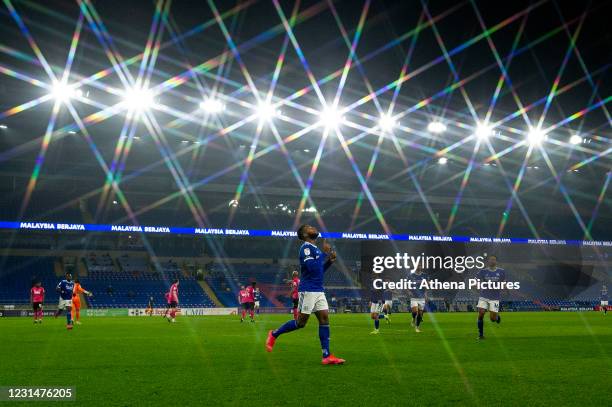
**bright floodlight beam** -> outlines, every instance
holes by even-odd
[[[73,86],[69,86],[66,82],[54,82],[51,90],[51,94],[55,100],[62,102],[66,102],[70,99],[76,97],[82,97],[82,90],[78,89]]]
[[[326,107],[320,114],[320,123],[326,128],[336,128],[343,123],[344,119],[340,112],[337,108],[331,107]]]
[[[200,103],[200,108],[205,112],[210,114],[214,114],[219,113],[225,110],[225,105],[221,100],[213,98],[208,98],[206,99]]]
[[[279,115],[280,113],[273,105],[268,102],[260,102],[257,108],[257,115],[261,121],[271,121],[274,117]]]
[[[435,121],[428,124],[427,129],[429,132],[437,134],[445,132],[447,129],[446,125],[444,123],[437,121]]]
[[[128,90],[123,94],[124,103],[129,110],[142,111],[151,108],[154,104],[153,93],[148,89],[136,87]]]
[[[527,135],[527,139],[530,145],[538,145],[542,143],[542,141],[544,141],[546,137],[546,133],[542,130],[539,128],[534,128],[530,129]]]
[[[571,136],[569,140],[570,144],[575,145],[581,144],[583,142],[583,138],[579,135],[575,134]]]
[[[396,126],[396,122],[394,118],[391,116],[387,114],[382,114],[379,120],[379,126],[381,130],[386,131],[390,131]]]
[[[445,156],[439,158],[438,163],[441,165],[445,165],[449,162],[448,161],[447,157],[443,157]]]
[[[479,139],[483,139],[487,138],[492,135],[493,132],[492,127],[487,125],[483,123],[479,123],[476,127],[475,134]]]

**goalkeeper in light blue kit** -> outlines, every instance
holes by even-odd
[[[488,310],[490,314],[490,320],[498,324],[501,323],[501,318],[499,314],[500,302],[500,295],[501,289],[481,289],[477,306],[478,310],[478,322],[479,340],[484,339],[484,315]],[[489,255],[487,259],[488,260],[488,264],[486,268],[479,270],[477,277],[481,282],[504,282],[506,278],[505,270],[497,267],[497,256],[493,255]]]

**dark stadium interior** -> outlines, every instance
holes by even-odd
[[[337,140],[328,138],[309,194],[327,230],[384,232],[374,202],[392,232],[489,236],[497,234],[502,217],[508,220],[502,235],[531,237],[535,228],[543,237],[578,238],[585,234],[576,217],[589,220],[610,170],[610,127],[606,109],[596,109],[550,133],[545,155],[535,152],[526,161],[524,148],[515,148],[498,161],[491,160],[491,150],[483,147],[473,154],[473,143],[460,143],[471,132],[471,114],[461,92],[444,92],[454,75],[448,63],[440,59],[433,30],[420,32],[410,62],[417,73],[398,92],[395,111],[409,111],[395,140],[383,139],[375,168],[367,183],[374,200],[364,199],[357,217],[354,208],[363,191],[353,161],[362,177],[367,173],[379,135],[367,133],[378,113],[371,99],[346,114],[352,124],[342,129],[355,160],[349,159]],[[248,107],[234,103],[220,117],[210,118],[197,111],[197,102],[210,86],[252,105],[253,97],[245,86],[240,63],[224,64],[222,77],[211,67],[158,97],[166,108],[155,111],[155,120],[164,132],[156,135],[140,120],[130,126],[116,176],[124,198],[140,224],[155,224],[161,217],[173,225],[255,228],[285,228],[293,226],[303,191],[296,177],[306,180],[314,162],[321,131],[316,129],[286,144],[286,154],[275,147],[253,161],[237,207],[227,206],[236,194],[258,123],[252,120],[220,138],[219,131],[251,114]],[[45,102],[14,115],[3,114],[2,123],[7,126],[0,139],[0,177],[2,220],[49,220],[84,223],[84,212],[92,218],[86,223],[133,223],[114,191],[103,193],[107,177],[100,160],[110,167],[124,127],[125,115],[119,114],[86,125],[86,133],[68,134],[75,122],[68,110],[61,109],[28,205],[20,211],[53,104]],[[511,62],[512,86],[503,87],[495,104],[495,120],[503,120],[491,149],[500,153],[514,145],[525,125],[514,98],[519,97],[533,119],[543,112],[551,81],[559,71],[558,63],[568,51],[565,43],[555,44],[545,40],[558,21],[568,23],[582,16],[579,4],[546,4],[536,7],[524,1],[500,4],[478,4],[485,23],[509,15],[511,28],[518,30],[530,6],[529,20],[551,13],[550,24],[527,24],[513,54],[513,36],[493,36],[497,52]],[[369,40],[361,45],[359,63],[347,76],[341,103],[353,103],[369,93],[364,76],[373,90],[384,87],[395,78],[410,49],[410,40],[389,47],[387,43],[404,27],[416,24],[420,15],[397,3],[373,2],[362,36]],[[589,73],[572,57],[564,68],[560,89],[570,88],[556,96],[545,117],[552,125],[606,97],[610,88],[610,54],[598,50],[610,41],[610,34],[597,32],[604,18],[605,2],[594,2],[580,36],[580,56]],[[214,68],[217,55],[229,52],[221,31],[209,29],[205,38],[179,35],[191,25],[192,7],[201,22],[213,17],[209,8],[194,2],[172,14],[151,78],[152,87],[184,73],[185,62],[210,60]],[[330,74],[329,67],[343,66],[346,48],[329,13],[322,13],[320,3],[306,2],[299,6],[306,22],[295,27],[305,56],[318,61],[310,67],[317,78]],[[52,68],[61,73],[66,57],[77,10],[66,2],[38,4],[23,2],[16,5],[32,23],[31,29]],[[259,88],[268,89],[283,36],[258,37],[262,17],[275,10],[272,4],[263,4],[231,23],[240,26],[235,41],[248,43],[241,48],[241,58]],[[303,108],[319,104],[295,49],[288,48],[273,100],[286,98],[303,88],[311,89],[293,103],[282,104],[282,114],[292,120],[275,120],[275,130],[282,138],[300,131],[316,118],[315,112]],[[465,79],[477,74],[478,80],[467,80],[463,87],[479,117],[486,113],[500,73],[494,56],[484,40],[457,52],[455,63]],[[106,18],[118,54],[126,58],[138,52],[140,42],[145,41],[151,9],[134,2],[128,8],[138,17],[132,25],[121,25],[121,13],[109,4],[99,3],[97,12]],[[2,14],[6,66],[35,79],[43,72],[39,64],[21,55],[29,53],[29,44],[6,12]],[[474,20],[472,7],[437,1],[428,6],[431,15],[444,15],[444,23],[437,27],[447,50],[454,50],[476,33],[467,31],[449,32],[455,24]],[[108,68],[108,59],[89,25],[84,25],[72,68],[75,75],[83,78]],[[83,119],[116,102],[116,95],[105,92],[105,86],[116,86],[117,74],[110,73],[82,88],[89,100],[74,107]],[[24,86],[21,80],[4,74],[0,79],[3,111],[44,95],[45,89]],[[590,230],[593,239],[610,239],[610,202],[604,199]],[[271,127],[265,126],[257,139],[256,154],[277,143]],[[428,121],[441,114],[449,125],[443,136],[426,132]],[[516,203],[507,215],[503,215],[521,169],[520,200],[527,218]],[[341,1],[337,12],[356,24],[360,9]],[[569,149],[564,140],[577,129],[586,136],[583,148]],[[325,97],[333,97],[338,78],[319,85]],[[450,146],[447,166],[437,164],[438,152]],[[471,158],[475,162],[464,189],[461,182]],[[186,195],[180,193],[183,184],[190,185],[195,211]],[[457,196],[462,196],[454,221],[448,222]],[[573,171],[572,166],[599,154],[603,156]],[[392,91],[379,95],[380,103],[388,104]],[[303,213],[304,221],[314,221],[312,214]],[[282,7],[289,16],[292,11],[289,2]],[[220,4],[220,14],[233,5]],[[271,30],[278,30],[276,21],[267,24]],[[421,72],[419,68],[433,62],[432,67]],[[139,64],[128,67],[135,75]],[[355,25],[345,28],[352,35]],[[413,107],[426,100],[424,108]]]
[[[77,391],[73,405],[101,406],[208,405],[319,406],[370,405],[441,406],[609,405],[612,331],[608,293],[612,273],[612,0],[1,0],[0,15],[0,403],[12,386],[69,386]],[[432,286],[408,286],[416,281]]]
[[[222,16],[228,13],[227,26],[238,49],[229,46],[222,30],[214,28],[215,12],[205,3],[185,2],[162,16],[164,33],[154,38],[155,68],[150,71],[150,86],[165,89],[156,96],[157,109],[149,119],[129,119],[124,112],[111,110],[117,103],[118,68],[107,55],[124,60],[124,73],[139,74],[138,54],[149,37],[149,22],[159,16],[147,1],[135,1],[118,8],[101,1],[84,16],[68,1],[38,3],[21,1],[13,5],[29,28],[26,36],[6,9],[1,11],[2,65],[5,75],[0,76],[0,221],[293,230],[298,222],[312,223],[324,231],[369,233],[586,240],[612,240],[612,211],[607,187],[610,177],[610,118],[606,105],[610,92],[610,54],[600,50],[610,43],[610,32],[605,29],[607,2],[590,4],[588,24],[581,24],[585,7],[578,3],[480,2],[478,6],[447,1],[432,2],[423,8],[416,2],[371,2],[366,23],[358,27],[362,9],[349,2],[303,2],[294,10],[291,2],[248,4],[219,3],[216,10]],[[128,254],[143,259],[140,273],[162,272],[146,285],[171,279],[161,261],[178,258],[179,277],[190,280],[200,271],[211,285],[232,291],[219,294],[231,305],[240,280],[259,278],[281,287],[293,264],[296,242],[269,239],[65,232],[4,231],[0,236],[3,249],[3,272],[24,266],[17,260],[45,250],[40,262],[60,273],[71,258],[76,272],[97,288],[116,277],[113,272],[128,272],[119,259]],[[42,63],[31,50],[27,35],[34,37],[53,73],[63,72],[75,23],[80,17],[83,24],[71,68],[73,77],[83,80],[81,100],[59,110],[48,140],[44,141],[53,102],[39,99],[49,92],[42,86],[24,86],[24,81],[45,81]],[[319,94],[331,100],[344,79],[339,106],[349,105],[341,135],[321,138],[324,129],[308,127],[317,121]],[[360,244],[334,241],[343,263],[336,288],[359,291],[356,262],[360,260]],[[258,89],[274,88],[273,99],[281,108],[272,126],[251,119],[256,103],[246,73]],[[525,113],[533,120],[546,114],[546,126],[551,126],[545,149],[519,145],[525,131]],[[497,125],[491,142],[465,142],[474,132],[473,116],[484,117],[491,109]],[[391,138],[375,126],[379,109],[391,103],[401,115]],[[223,115],[207,115],[197,107],[200,100],[213,92],[227,97]],[[359,32],[365,39],[346,78],[340,79],[351,37]],[[280,33],[285,29],[278,20],[265,17],[281,13],[298,18],[294,33],[300,39],[299,48]],[[113,252],[111,262],[88,277],[88,253]],[[570,37],[575,24],[580,24],[579,58],[569,58],[575,50],[564,41],[550,42],[550,36]],[[478,29],[455,31],[457,25],[489,26],[498,21],[485,40]],[[442,135],[428,131],[428,123],[439,116],[448,127]],[[148,290],[159,295],[163,288],[148,286],[130,302],[145,304]],[[495,96],[500,77],[498,54],[509,74]],[[262,258],[261,266],[244,270],[234,265]],[[402,68],[411,79],[390,86]],[[571,147],[566,140],[579,131],[582,143]],[[549,103],[552,81],[560,78],[553,102]],[[281,70],[275,79],[279,49],[284,49]],[[204,304],[210,299],[200,290],[194,302]],[[109,34],[95,30],[100,15]],[[320,79],[316,90],[309,80],[308,73]],[[343,18],[341,27],[327,7]],[[461,77],[461,92],[452,87]],[[122,22],[127,13],[131,24]]]

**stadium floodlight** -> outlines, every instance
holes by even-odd
[[[445,156],[439,158],[438,163],[441,165],[446,165],[448,161],[448,160]]]
[[[378,123],[381,130],[384,131],[390,131],[396,126],[396,122],[394,118],[391,115],[387,114],[382,114],[380,118]]]
[[[475,134],[479,139],[483,139],[487,138],[492,135],[493,131],[492,127],[486,124],[482,123],[478,123],[476,127]]]
[[[434,121],[435,122],[430,122],[427,127],[427,130],[432,133],[439,134],[445,132],[447,129],[446,125],[442,122]]]
[[[583,138],[580,136],[576,134],[575,134],[570,137],[569,142],[570,144],[575,145],[581,144],[583,142]]]
[[[336,128],[343,123],[344,119],[339,109],[331,106],[324,108],[324,110],[320,112],[320,123],[326,128]]]
[[[262,121],[269,121],[280,114],[280,111],[275,108],[271,103],[262,101],[258,104],[256,112],[258,117]]]
[[[154,101],[153,94],[151,90],[139,87],[134,87],[125,91],[123,97],[123,101],[126,107],[130,110],[140,111],[148,109],[154,105]]]
[[[82,90],[78,89],[73,86],[71,86],[64,82],[59,82],[55,81],[53,85],[51,90],[51,94],[56,101],[62,102],[66,102],[70,99],[76,97],[82,97]]]
[[[213,98],[208,98],[206,99],[200,103],[200,108],[207,113],[212,114],[220,113],[221,112],[225,110],[225,105],[221,100]]]
[[[238,200],[234,199],[233,199],[229,201],[228,206],[232,208],[235,208],[239,206],[239,204]]]
[[[539,128],[531,128],[529,132],[528,131],[527,139],[531,145],[539,145],[546,137],[546,133],[538,127]]]
[[[8,128],[8,126],[3,124],[1,124],[0,127],[0,129],[3,129],[4,130]]]

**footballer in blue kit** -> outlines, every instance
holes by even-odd
[[[335,357],[329,350],[330,329],[329,324],[329,307],[325,296],[323,283],[324,273],[336,260],[336,254],[328,243],[323,240],[321,250],[315,243],[320,234],[315,227],[305,224],[299,227],[297,231],[298,238],[304,242],[301,246],[299,251],[300,271],[301,277],[298,289],[299,300],[298,307],[298,318],[290,320],[275,330],[269,331],[266,343],[266,351],[272,352],[276,339],[281,335],[304,327],[313,312],[319,321],[319,337],[322,350],[322,364],[327,365],[343,364],[346,360]]]
[[[58,304],[58,308],[55,314],[55,317],[58,317],[62,311],[66,312],[67,329],[72,329],[73,325],[71,314],[72,314],[72,300],[73,296],[74,284],[71,273],[67,272],[65,275],[65,279],[61,280],[59,284],[57,285],[56,290],[60,295],[59,303]]]
[[[421,267],[418,267],[415,272],[408,275],[408,279],[413,283],[415,288],[410,290],[411,294],[410,301],[410,305],[412,316],[411,326],[415,327],[415,332],[419,333],[421,332],[420,328],[423,318],[423,313],[425,309],[427,298],[427,294],[425,289],[421,288],[422,282],[427,279],[427,275],[423,271]]]
[[[484,315],[489,310],[490,320],[499,324],[501,320],[499,313],[500,297],[501,289],[487,288],[480,289],[480,295],[477,306],[478,310],[478,330],[479,334],[478,339],[484,339]],[[504,282],[506,278],[504,269],[497,267],[497,256],[493,255],[490,255],[486,258],[488,263],[486,268],[479,270],[477,277],[480,281],[498,283]]]

